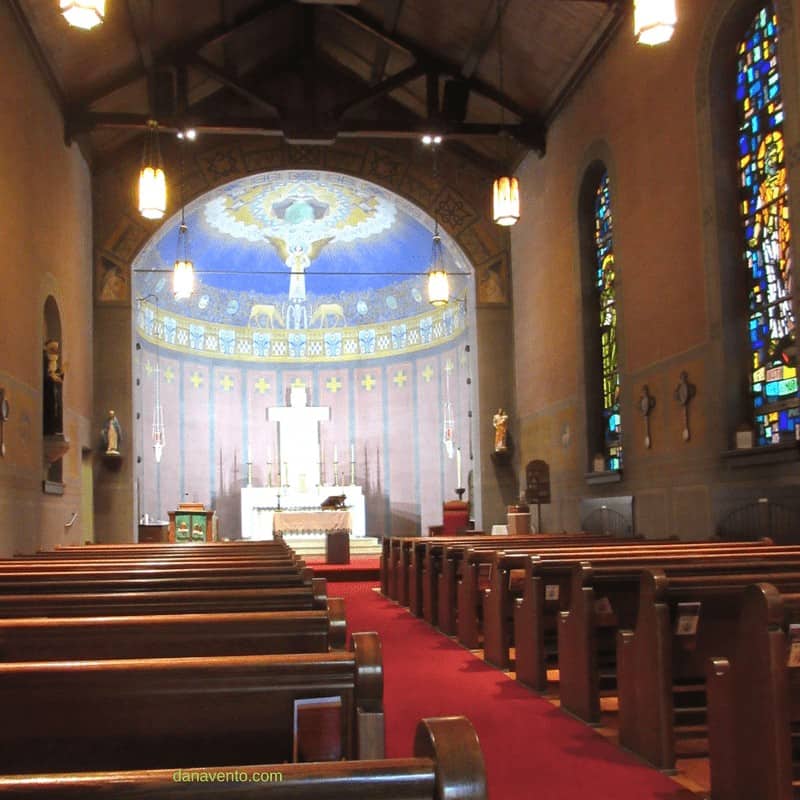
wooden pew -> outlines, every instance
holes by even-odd
[[[707,692],[711,789],[714,800],[791,800],[800,785],[795,778],[797,770],[793,731],[800,722],[800,675],[798,671],[797,646],[792,643],[789,625],[800,623],[800,594],[783,592],[773,584],[759,583],[744,589],[737,628],[724,657],[721,653],[707,662]]]
[[[0,778],[0,795],[9,800],[137,800],[224,800],[387,800],[487,800],[485,769],[478,739],[469,721],[462,717],[423,719],[417,727],[414,745],[414,758],[335,762],[307,764],[261,764],[257,766],[225,766],[207,773],[235,773],[236,781],[224,776],[222,780],[201,781],[199,771],[183,768],[158,770]],[[241,759],[229,763],[242,764]]]
[[[346,623],[343,598],[330,598],[328,611],[249,612],[228,614],[147,615],[124,617],[33,618],[0,621],[0,662],[41,661],[83,661],[109,659],[173,658],[196,656],[210,656],[324,652],[331,650],[344,650],[346,641]]]
[[[151,555],[167,558],[205,557],[214,558],[226,555],[267,555],[290,552],[290,548],[281,540],[259,542],[216,542],[204,543],[122,544],[67,546],[60,546],[51,551],[40,551],[34,555],[28,555],[24,558],[65,558],[122,557],[127,556],[142,557]]]
[[[712,556],[721,557],[726,554],[746,557],[748,553],[759,556],[768,554],[769,542],[739,543],[708,542],[676,543],[658,544],[658,550],[642,543],[628,555],[602,552],[598,549],[585,553],[576,550],[572,553],[525,559],[522,596],[513,600],[513,638],[516,651],[515,667],[517,680],[540,692],[548,689],[547,668],[555,666],[558,649],[556,630],[560,630],[559,613],[570,611],[573,578],[571,564],[600,559],[610,564],[620,556],[633,566],[633,559],[646,545],[647,550],[636,570],[641,568],[660,551],[662,558],[704,559]],[[491,628],[488,633],[488,644],[494,658],[502,660],[504,643],[508,635],[502,625],[496,635]],[[519,559],[502,565],[502,574],[497,575],[498,587],[503,587],[512,569],[519,567]],[[634,603],[638,602],[638,573],[635,569],[632,589]],[[490,625],[500,614],[494,609],[487,612]],[[577,611],[575,616],[569,616],[568,629],[581,614]],[[592,574],[583,571],[583,580],[589,582]],[[777,556],[784,551],[779,548],[773,555]],[[511,603],[511,598],[500,602]],[[584,607],[590,602],[584,598]]]
[[[0,704],[13,724],[0,727],[0,775],[98,771],[113,769],[167,769],[179,764],[187,768],[291,760],[294,701],[306,698],[341,697],[341,749],[345,758],[383,758],[383,679],[379,638],[373,633],[355,633],[352,652],[337,653],[61,662],[28,662],[0,664]]]
[[[107,571],[99,574],[84,570],[0,572],[0,594],[89,593],[144,592],[219,589],[248,589],[308,586],[314,573],[309,569],[298,570],[294,567],[281,567],[271,567],[238,571],[227,568],[152,570],[127,570]]]
[[[313,578],[310,586],[296,586],[260,589],[171,590],[167,591],[99,593],[84,594],[78,593],[59,594],[55,593],[0,595],[0,618],[107,616],[123,616],[149,614],[226,613],[253,611],[311,610],[328,608],[326,579]]]
[[[473,538],[437,538],[427,540],[424,545],[424,556],[415,565],[421,565],[421,572],[418,578],[422,586],[422,609],[424,620],[435,625],[441,618],[449,632],[454,633],[454,610],[456,606],[457,582],[462,570],[467,568],[463,561],[466,552],[492,551],[501,549],[530,547],[537,548],[560,542],[578,540],[582,536],[578,534],[525,534],[520,536],[484,537],[477,540]],[[474,584],[477,592],[477,572]],[[440,614],[440,607],[443,603],[444,607]]]
[[[411,536],[392,536],[384,538],[382,546],[381,567],[382,592],[388,597],[403,605],[409,605],[409,571],[412,558],[412,550],[415,544],[433,541],[431,537]],[[435,541],[474,541],[478,539],[488,538],[483,531],[477,530],[468,534],[450,537],[437,537]]]
[[[735,636],[743,594],[749,584],[762,581],[772,582],[789,592],[800,592],[800,572],[779,573],[768,567],[764,572],[691,576],[672,576],[661,570],[646,571],[641,578],[641,593],[636,630],[619,630],[617,641],[620,743],[661,769],[674,769],[678,740],[704,738],[706,731],[706,705],[705,686],[706,664],[709,658],[725,654]],[[700,615],[695,634],[687,634],[684,621],[687,604],[700,603]]]
[[[482,569],[491,570],[495,554],[503,548],[467,548],[448,552],[448,557],[452,557],[456,563],[461,562],[460,573],[457,566],[450,571],[458,574],[456,589],[457,607],[456,631],[459,642],[471,649],[480,647],[481,627],[479,619],[483,610],[483,593],[480,586],[480,577]],[[513,545],[516,554],[539,558],[546,554],[550,557],[568,556],[583,549],[589,552],[600,552],[601,547],[617,550],[634,546],[638,541],[629,537],[614,540],[606,535],[585,535],[570,535],[566,537],[553,537],[537,542],[532,546]]]

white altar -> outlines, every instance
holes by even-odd
[[[365,500],[361,486],[322,486],[314,488],[311,492],[297,492],[288,488],[266,487],[246,487],[241,490],[242,537],[246,539],[273,539],[274,517],[279,505],[282,511],[318,509],[323,500],[331,495],[345,495],[350,516],[351,536],[362,537],[366,535]],[[324,515],[329,514],[332,522],[338,529],[341,523],[341,514],[319,511],[318,519],[324,521]]]
[[[289,406],[269,407],[267,414],[268,421],[279,423],[278,486],[244,487],[241,492],[241,523],[242,537],[246,539],[271,539],[276,528],[275,513],[286,512],[284,522],[288,525],[288,515],[295,512],[299,518],[294,521],[297,525],[308,526],[307,533],[322,533],[347,526],[352,536],[364,537],[366,532],[365,499],[360,486],[319,485],[326,472],[320,447],[319,424],[330,419],[330,407],[307,407],[306,389],[292,386]],[[320,507],[323,501],[331,495],[345,495],[346,514],[323,511]],[[350,463],[351,482],[354,474],[354,463]]]

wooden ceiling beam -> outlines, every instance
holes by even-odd
[[[292,0],[263,0],[259,4],[234,17],[233,23],[224,21],[207,29],[200,34],[177,44],[161,48],[153,53],[153,63],[160,65],[177,65],[188,60],[195,54],[206,47],[217,44],[224,44],[232,37],[238,34],[251,25],[259,23],[262,19],[274,11],[290,4]],[[73,108],[86,109],[113,93],[146,76],[141,66],[138,65],[121,71],[104,84],[72,100],[70,104]]]
[[[306,140],[324,143],[336,138],[375,138],[418,139],[429,130],[428,120],[418,118],[405,120],[343,120],[336,131],[317,134],[313,131],[303,131]],[[268,117],[201,114],[191,111],[192,125],[199,134],[208,133],[237,135],[284,136],[286,123]],[[87,112],[74,119],[73,136],[103,128],[135,130],[147,130],[150,116],[143,113],[119,112]],[[522,141],[529,135],[523,125],[505,125],[489,123],[448,123],[443,132],[447,139],[468,139],[472,137],[492,137],[507,133]],[[175,116],[159,119],[159,130],[168,133],[176,133],[184,129],[184,117]],[[295,125],[296,130],[302,130],[302,125]]]
[[[374,35],[411,55],[419,62],[426,64],[428,68],[457,78],[461,73],[461,67],[434,54],[409,38],[396,33],[389,35],[368,16],[358,9],[338,7],[332,7],[333,12],[360,28]],[[523,143],[543,154],[545,146],[546,132],[545,126],[538,113],[523,107],[506,94],[476,77],[467,79],[470,90],[480,94],[524,120],[524,125],[529,134]],[[535,146],[531,145],[532,140],[536,142]]]
[[[338,105],[331,110],[335,118],[339,118],[352,111],[362,107],[383,96],[427,74],[424,65],[416,63],[386,79],[377,85],[365,88],[363,92],[355,97]]]
[[[371,85],[376,85],[382,81],[385,75],[390,50],[390,46],[385,42],[379,41],[375,43],[375,52],[370,81]],[[384,0],[384,28],[387,32],[391,33],[395,31],[397,27],[402,9],[404,0]]]
[[[211,78],[245,99],[254,106],[263,112],[280,117],[282,112],[274,105],[258,93],[250,89],[237,78],[231,75],[227,71],[216,66],[201,56],[194,54],[190,61],[191,66],[199,70]]]

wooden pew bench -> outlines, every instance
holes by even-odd
[[[507,606],[513,604],[513,644],[516,650],[515,665],[517,680],[538,691],[546,691],[548,687],[547,670],[558,666],[558,636],[571,631],[577,620],[586,618],[582,612],[569,613],[572,601],[573,565],[587,560],[611,565],[620,561],[634,567],[629,588],[634,616],[638,597],[638,575],[642,568],[659,560],[705,561],[709,559],[728,557],[745,558],[750,554],[781,556],[785,551],[781,548],[768,552],[766,543],[699,543],[640,544],[624,553],[595,550],[584,552],[576,550],[571,553],[526,559],[520,597],[509,598],[507,590],[511,570],[519,567],[519,559],[500,566],[492,590],[501,592],[493,598],[487,598],[487,656],[502,667],[508,656],[506,646],[512,643],[506,628],[508,624]],[[574,701],[574,713],[596,722],[593,713],[578,710],[587,707]],[[581,567],[581,588],[588,587],[593,574]],[[608,659],[608,647],[615,658],[616,645],[605,641],[603,659]],[[582,607],[587,608],[595,599],[581,596]],[[559,613],[566,613],[566,622],[560,622]],[[626,614],[624,605],[620,611]]]
[[[323,800],[453,800],[487,800],[485,769],[478,739],[469,721],[462,717],[424,719],[417,726],[413,758],[331,762],[308,764],[261,764],[257,766],[226,766],[209,770],[207,774],[235,773],[236,780],[202,780],[200,771],[177,767],[180,762],[173,762],[173,769],[67,775],[41,775],[34,777],[0,777],[0,795],[11,800],[126,800],[149,798],[156,800]],[[239,759],[230,764],[243,764]]]
[[[13,724],[0,727],[0,775],[138,769],[168,769],[180,765],[186,768],[287,761],[292,759],[294,702],[300,699],[341,697],[340,745],[343,758],[383,758],[383,682],[380,643],[376,633],[355,634],[352,652],[73,662],[25,662],[0,665],[0,704]]]
[[[788,592],[800,592],[800,571],[780,573],[767,566],[765,571],[739,574],[673,575],[660,570],[646,571],[641,578],[641,592],[636,630],[619,630],[617,641],[620,743],[661,769],[670,770],[674,768],[677,751],[692,747],[691,755],[703,755],[707,744],[705,679],[707,659],[726,655],[735,639],[745,588],[754,582],[767,581]]]
[[[110,593],[114,592],[222,589],[251,589],[281,587],[300,587],[309,585],[313,574],[309,568],[298,569],[292,566],[282,566],[240,570],[225,568],[145,570],[127,570],[107,571],[98,574],[87,570],[37,571],[0,572],[0,594],[89,593]]]
[[[289,554],[292,550],[282,541],[266,541],[264,542],[235,542],[140,544],[118,544],[70,546],[60,546],[51,551],[41,551],[30,557],[49,559],[94,558],[141,557],[152,556],[177,559],[201,557],[214,559],[224,556],[248,556],[271,555],[279,553]]]
[[[453,550],[454,569],[445,570],[445,574],[452,573],[456,581],[456,632],[459,642],[471,649],[479,647],[481,643],[484,590],[491,589],[494,572],[495,553],[505,552],[505,548],[470,548],[463,551]],[[581,534],[538,541],[532,545],[513,544],[508,546],[518,555],[527,555],[534,558],[555,558],[581,552],[601,552],[601,547],[616,551],[634,546],[639,541],[628,537],[618,540],[607,536]],[[511,624],[511,604],[508,602],[508,630],[510,636]],[[448,587],[448,593],[454,591]]]
[[[725,651],[707,662],[707,693],[711,787],[714,800],[790,800],[800,792],[800,754],[796,745],[800,726],[800,662],[794,625],[800,625],[800,594],[783,591],[773,584],[759,583],[744,589],[735,633]]]
[[[422,609],[425,620],[434,625],[441,620],[447,632],[456,633],[455,617],[458,600],[457,594],[460,580],[469,568],[464,559],[466,553],[491,552],[502,549],[525,548],[534,549],[562,543],[571,544],[584,538],[583,534],[524,534],[517,536],[483,537],[479,540],[471,539],[433,539],[425,543],[423,556],[418,565],[421,570],[418,579],[422,586]],[[475,577],[475,587],[477,593],[477,571]],[[598,539],[593,535],[589,535],[591,540]]]
[[[253,611],[310,610],[325,610],[328,604],[326,579],[313,578],[310,586],[297,586],[257,589],[176,590],[147,592],[77,593],[12,594],[6,595],[0,594],[0,618],[114,616],[123,616],[147,614],[225,613]]]
[[[346,623],[343,598],[330,598],[328,611],[251,612],[227,614],[146,615],[125,617],[32,618],[0,621],[0,662],[41,661],[83,661],[109,659],[176,658],[196,656],[211,656],[325,652],[345,649]]]

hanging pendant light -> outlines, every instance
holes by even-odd
[[[520,219],[519,187],[518,178],[511,176],[505,176],[495,179],[493,186],[493,219],[496,224],[504,226],[514,225]]]
[[[634,31],[637,43],[654,46],[671,40],[677,20],[677,16],[675,0],[634,0]]]
[[[428,298],[430,303],[435,306],[441,306],[447,304],[449,299],[449,279],[445,269],[443,248],[440,236],[438,232],[438,221],[436,221],[432,245],[432,254],[431,263],[428,274]]]
[[[494,179],[493,190],[492,216],[495,223],[502,226],[512,226],[520,219],[519,181],[516,177],[504,175]],[[498,50],[498,79],[499,93],[503,95],[503,63],[502,40],[502,20],[500,0],[497,0],[496,13],[496,23]],[[507,134],[502,130],[504,161],[508,162],[508,145]],[[501,104],[501,127],[505,127],[505,108]]]
[[[143,217],[150,219],[161,219],[165,214],[167,203],[167,196],[166,181],[158,139],[158,123],[154,120],[149,120],[144,149],[141,168],[139,176],[139,210]]]
[[[105,11],[105,0],[60,0],[60,9],[62,14],[69,24],[76,27],[88,30],[100,24],[104,21]]]
[[[188,229],[185,223],[182,208],[181,221],[178,234],[178,254],[174,263],[173,274],[173,293],[176,300],[189,299],[194,289],[194,266],[189,254]]]

